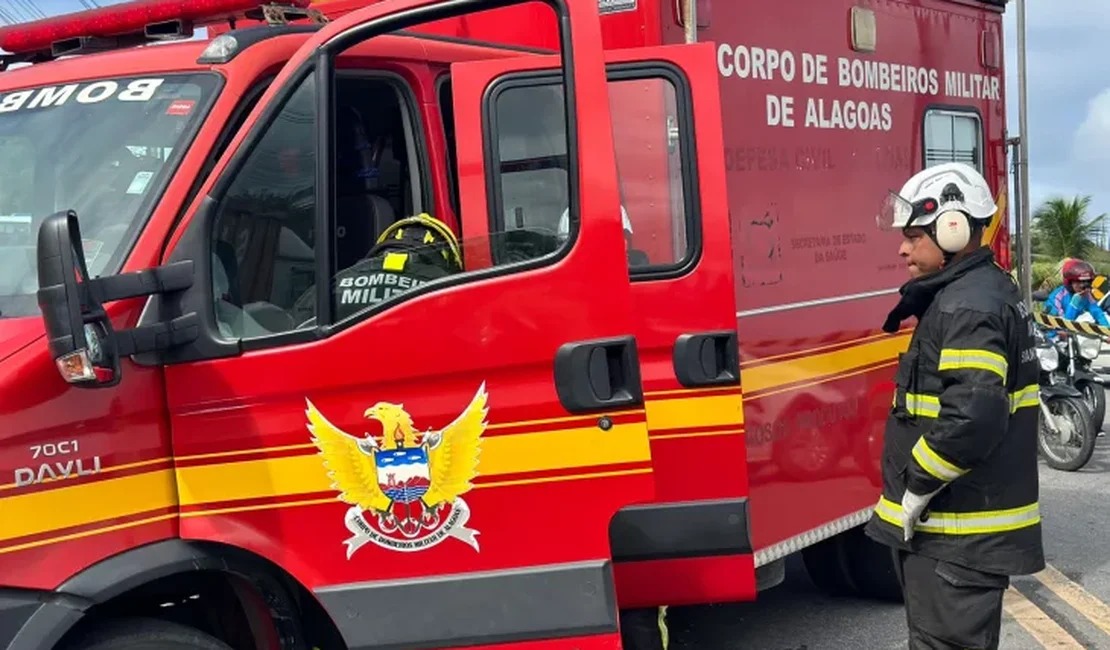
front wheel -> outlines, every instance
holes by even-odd
[[[1042,395],[1043,405],[1040,415],[1038,427],[1038,447],[1047,464],[1052,468],[1065,471],[1075,471],[1085,466],[1093,454],[1097,433],[1090,410],[1082,399],[1063,395],[1046,397]],[[1046,419],[1050,414],[1057,430],[1055,434],[1047,424]]]
[[[1106,411],[1106,390],[1101,384],[1091,381],[1078,382],[1077,388],[1083,393],[1083,398],[1092,414],[1092,418],[1093,424],[1096,434],[1101,431]]]
[[[94,629],[90,634],[84,635],[75,644],[65,646],[67,650],[233,650],[232,647],[201,631],[181,624],[157,619],[136,618],[116,620]]]

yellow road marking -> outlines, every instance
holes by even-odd
[[[1005,613],[1030,634],[1042,647],[1047,648],[1066,650],[1083,650],[1084,646],[1048,615],[1011,586],[1004,592],[1003,607]]]
[[[1074,609],[1103,631],[1110,635],[1110,607],[1089,592],[1077,583],[1071,580],[1053,566],[1049,565],[1039,573],[1032,575],[1036,579]]]

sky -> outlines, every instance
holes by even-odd
[[[1029,131],[1029,179],[1032,208],[1051,196],[1091,195],[1090,217],[1110,212],[1110,76],[1105,75],[1107,35],[1110,31],[1110,0],[1026,0],[1027,116]],[[1004,18],[1004,35],[1006,39],[1007,110],[1010,133],[1018,134],[1018,100],[1016,12],[1012,8]]]
[[[1106,41],[1110,32],[1110,0],[1026,0],[1027,23],[1027,96],[1029,132],[1028,140],[1031,207],[1053,196],[1091,195],[1091,216],[1110,212],[1110,75],[1103,75],[1107,59]],[[1008,132],[1019,133],[1018,108],[1016,9],[1012,0],[1004,21]],[[24,20],[35,17],[34,7],[48,15],[80,10],[88,3],[112,4],[120,0],[0,0],[0,19]]]

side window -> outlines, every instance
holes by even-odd
[[[624,220],[626,250],[632,275],[655,274],[681,266],[693,253],[689,187],[693,187],[693,168],[685,162],[692,157],[693,135],[679,95],[676,75],[668,71],[622,72],[618,69],[609,73],[610,108],[614,117],[613,131]],[[568,166],[562,86],[546,77],[542,82],[534,79],[507,84],[495,95],[494,118],[498,138],[495,166],[497,192],[491,202],[493,229],[507,244],[493,246],[495,262],[506,263],[541,255],[555,249],[568,233]]]
[[[981,120],[976,112],[947,109],[930,109],[925,112],[924,123],[924,139],[925,167],[947,162],[960,162],[970,164],[982,173],[983,169],[983,141]]]
[[[494,263],[510,263],[538,257],[556,250],[565,234],[567,221],[564,217],[569,205],[567,134],[562,84],[546,76],[540,79],[523,77],[501,84],[493,94],[490,130],[497,135],[494,150],[494,192],[491,197],[491,208],[494,212],[491,241]]]
[[[300,306],[300,313],[293,313],[298,298],[315,283],[315,252],[317,237],[315,230],[316,177],[315,96],[314,77],[308,76],[291,96],[237,173],[221,202],[214,219],[212,236],[213,288],[217,321],[222,334],[229,338],[251,338],[289,331],[315,314],[315,303]]]
[[[450,202],[456,214],[460,214],[458,179],[457,170],[456,135],[454,119],[454,105],[452,97],[452,85],[449,77],[444,76],[438,84],[437,99],[439,105],[445,140],[448,162],[447,172],[450,195]]]
[[[213,241],[215,261],[213,277],[217,317],[223,335],[233,338],[254,338],[317,326],[317,218],[315,94],[314,80],[309,77],[293,95],[239,171],[216,216]],[[386,228],[423,210],[412,125],[406,99],[391,78],[345,74],[336,78],[334,127],[335,137],[333,221],[329,225],[331,279],[324,283],[335,322],[389,297],[390,288],[371,286],[360,270]]]
[[[281,103],[270,106],[219,184],[209,232],[213,303],[220,338],[242,339],[246,350],[324,338],[425,292],[490,275],[493,267],[549,257],[567,243],[556,234],[559,217],[567,208],[576,182],[567,173],[574,165],[564,93],[565,70],[519,73],[509,59],[506,72],[491,82],[486,71],[471,68],[464,88],[456,79],[436,87],[448,148],[446,169],[428,169],[425,111],[403,74],[366,67],[409,56],[410,39],[431,38],[449,60],[480,60],[487,49],[412,33],[403,42],[373,37],[332,53],[324,73],[318,69],[281,93]],[[472,197],[458,191],[474,186],[504,219],[496,225],[480,207],[471,233],[453,232],[449,215],[437,215],[429,205],[429,174],[449,172],[454,202],[461,209]],[[465,102],[469,132],[455,141],[459,102]],[[565,46],[570,34],[561,31],[551,40]],[[562,23],[553,17],[547,25],[557,32]],[[330,75],[326,89],[320,85],[323,73]]]
[[[681,79],[673,74],[645,77],[642,71],[632,76],[618,71],[610,74],[609,92],[612,115],[622,117],[613,120],[614,140],[623,207],[627,216],[625,226],[626,246],[632,276],[671,270],[684,264],[693,253],[691,220],[697,218],[688,187],[695,187],[692,145],[694,138],[688,114],[680,108],[678,84]]]

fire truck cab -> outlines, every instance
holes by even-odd
[[[749,600],[782,579],[783,558],[800,550],[815,581],[833,591],[898,598],[888,555],[859,534],[878,496],[882,426],[890,406],[892,365],[909,337],[878,330],[904,275],[896,263],[897,235],[871,229],[884,194],[925,163],[967,158],[1005,191],[999,0],[814,1],[812,19],[839,29],[801,30],[796,9],[768,7],[757,15],[701,0],[678,3],[558,0],[346,0],[260,4],[260,0],[135,1],[0,30],[0,463],[0,649],[471,649],[508,650],[651,648],[656,606]],[[1004,223],[987,235],[996,252],[1007,249]]]

